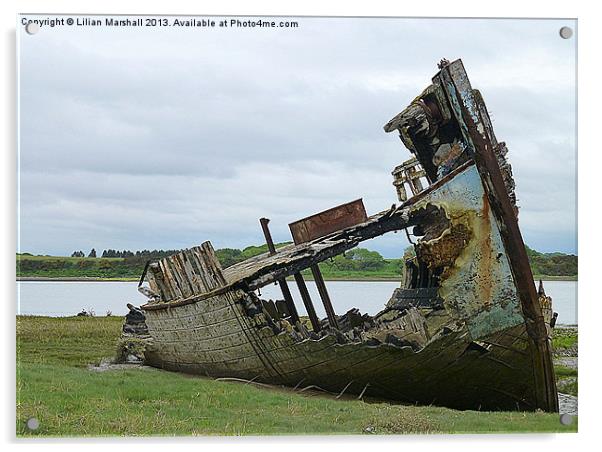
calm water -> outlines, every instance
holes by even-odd
[[[74,315],[84,309],[92,309],[99,316],[106,315],[107,311],[111,311],[113,315],[125,315],[127,311],[126,302],[138,305],[145,303],[147,299],[136,291],[137,282],[17,282],[17,288],[19,301],[16,313],[27,315],[65,316]],[[400,287],[398,282],[364,282],[328,281],[327,285],[336,313],[341,314],[356,306],[363,313],[375,314],[381,310],[395,288]],[[554,310],[559,313],[558,324],[577,324],[577,281],[544,281],[546,293],[553,298]],[[319,316],[326,317],[314,283],[308,280],[307,285]],[[261,296],[265,299],[282,298],[279,288],[274,284],[261,289]],[[306,314],[299,293],[293,281],[289,285],[300,314]]]

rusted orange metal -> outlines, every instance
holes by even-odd
[[[342,229],[356,225],[367,221],[367,214],[361,198],[351,202],[337,206],[289,224],[290,230],[295,244],[299,244],[311,241]]]

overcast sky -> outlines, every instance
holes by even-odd
[[[38,254],[67,255],[78,249],[179,249],[211,240],[215,248],[244,246],[264,243],[258,218],[268,216],[275,241],[291,240],[287,223],[361,196],[369,214],[388,208],[397,201],[390,171],[411,156],[395,134],[386,134],[381,127],[429,84],[440,58],[462,58],[473,86],[481,90],[490,112],[498,139],[506,141],[515,175],[520,209],[519,221],[526,244],[541,251],[576,252],[575,39],[560,39],[558,29],[572,21],[534,20],[353,19],[297,18],[298,29],[109,28],[45,27],[31,37],[20,28],[20,251]],[[366,243],[387,257],[398,257],[407,244],[404,234],[393,234]]]

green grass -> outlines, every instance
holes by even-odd
[[[555,368],[555,373],[557,378],[573,377],[577,377],[578,373],[577,369],[573,369],[565,366],[560,365],[556,365]]]
[[[568,395],[578,396],[578,371],[579,370],[560,365],[555,365],[555,373],[557,381],[557,385],[558,391]]]
[[[122,324],[124,318],[115,316],[107,317],[66,317],[60,318],[33,316],[17,316],[17,359],[19,363],[29,363],[55,365],[85,368],[88,364],[98,362],[102,358],[114,355]]]
[[[575,378],[559,378],[557,382],[557,388],[558,392],[560,392],[564,394],[568,394],[577,397],[578,395],[578,380],[575,376]]]
[[[569,349],[577,345],[578,343],[578,333],[576,328],[555,328],[552,339],[552,343],[554,350]]]
[[[339,401],[332,397],[314,394],[300,395],[289,389],[270,389],[230,382],[222,382],[152,369],[115,370],[98,373],[87,370],[87,365],[115,355],[117,339],[120,333],[121,319],[116,317],[88,318],[21,317],[17,317],[17,435],[24,436],[192,435],[338,434],[389,433],[556,432],[575,432],[578,426],[576,422],[569,426],[562,426],[556,414],[543,413],[458,411],[439,407],[404,406],[382,402],[368,403],[352,399]],[[34,416],[40,421],[40,428],[34,432],[26,430],[25,421]]]

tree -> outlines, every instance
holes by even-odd
[[[366,270],[379,269],[385,266],[385,260],[378,252],[374,251],[370,251],[366,249],[362,248],[356,248],[346,253],[346,257],[354,262],[354,267],[359,270]]]
[[[244,258],[241,250],[237,249],[227,248],[222,249],[215,250],[215,253],[223,268],[226,268],[230,266],[243,260]]]
[[[94,248],[93,247],[88,256],[90,258],[96,258],[97,256],[96,257],[96,252]]]

